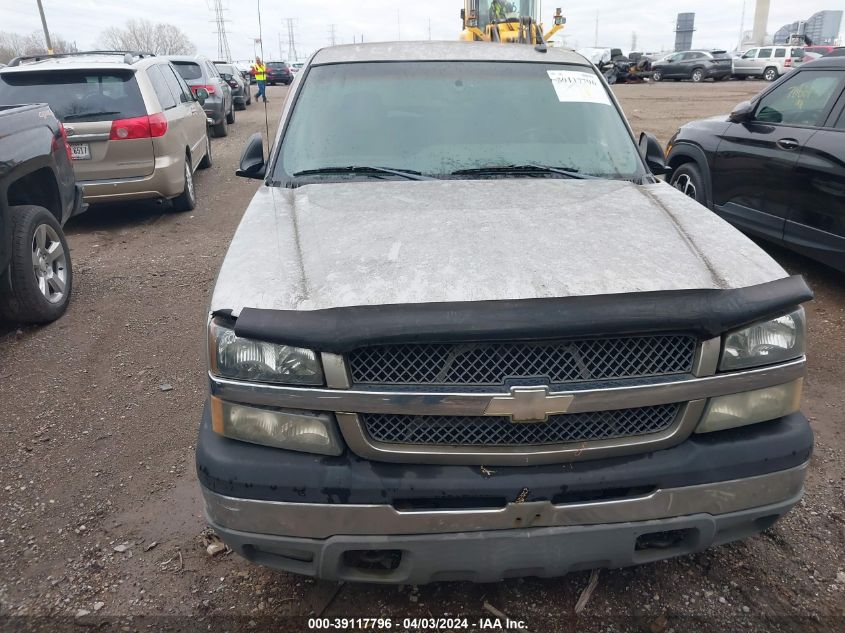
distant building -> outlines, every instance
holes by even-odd
[[[773,37],[773,44],[787,44],[791,35],[802,35],[807,37],[816,45],[837,45],[843,16],[843,10],[825,10],[815,14],[805,21],[797,21],[783,26],[777,30]]]
[[[695,20],[695,13],[677,13],[675,52],[686,51],[692,49],[692,44],[693,34],[695,30],[694,26]]]

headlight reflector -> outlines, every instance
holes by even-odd
[[[326,413],[313,411],[264,409],[225,401],[213,396],[211,400],[212,418],[212,425],[215,432],[230,438],[251,443],[297,451],[336,456],[342,454],[343,448],[333,415]]]
[[[754,424],[779,418],[797,411],[800,406],[803,378],[786,384],[745,392],[712,398],[697,428],[695,433],[705,433]]]
[[[719,370],[732,370],[778,363],[801,357],[805,352],[805,317],[803,307],[781,317],[753,325],[726,335]]]
[[[222,377],[249,381],[301,385],[323,385],[322,367],[315,352],[311,350],[249,339],[236,336],[234,330],[224,325],[217,319],[212,319],[209,325],[209,356],[212,373]]]

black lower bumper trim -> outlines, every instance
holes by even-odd
[[[205,407],[196,452],[198,477],[203,486],[216,493],[237,498],[306,503],[406,504],[417,498],[426,504],[438,499],[451,503],[471,498],[475,508],[487,498],[494,505],[520,497],[525,501],[545,501],[574,497],[585,499],[606,495],[609,490],[641,489],[645,487],[673,488],[756,476],[800,466],[811,458],[813,433],[805,417],[799,413],[749,427],[693,436],[678,446],[663,450],[635,455],[557,464],[483,469],[477,466],[455,466],[382,463],[361,459],[348,451],[339,457],[327,457],[258,446],[224,438],[211,430],[209,412]]]

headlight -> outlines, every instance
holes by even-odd
[[[766,365],[791,360],[803,356],[805,352],[805,319],[803,307],[781,317],[753,325],[726,335],[719,370],[731,370]]]
[[[213,319],[209,324],[209,359],[212,373],[222,377],[249,381],[301,385],[323,385],[322,367],[315,352],[311,350],[247,339],[236,336],[234,330],[224,325],[217,319]]]
[[[333,414],[311,411],[266,409],[228,402],[212,396],[211,400],[212,426],[215,432],[230,438],[261,445],[297,451],[336,456],[342,454],[343,448]]]

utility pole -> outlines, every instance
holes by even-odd
[[[216,32],[218,37],[218,59],[227,62],[231,61],[231,54],[228,41],[225,24],[228,20],[224,19],[224,10],[222,0],[213,0],[213,8],[215,15]]]
[[[638,39],[636,31],[634,31],[633,33],[632,31],[631,42],[631,51],[636,51],[637,47]]]
[[[401,41],[401,10],[397,8],[397,39]]]
[[[745,0],[743,0],[740,28],[739,39],[737,47],[737,51],[741,52],[744,39],[744,26],[746,11],[746,4]]]
[[[336,45],[336,29],[337,25],[335,24],[330,24],[329,27],[329,39],[332,47]]]
[[[47,53],[51,55],[54,53],[43,7],[41,0],[37,0],[37,4],[39,11],[45,38],[45,41],[47,49]]]
[[[428,24],[428,40],[430,41],[432,38],[431,19],[429,17]]]

